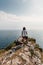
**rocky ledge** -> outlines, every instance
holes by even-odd
[[[43,49],[40,48],[38,44],[36,44],[36,40],[31,38],[32,39],[29,38],[28,42],[22,42],[25,43],[20,45],[14,46],[10,49],[7,51],[6,51],[0,55],[0,65],[43,65]],[[20,39],[19,38],[19,40],[20,40]],[[33,41],[34,41],[34,42],[33,43]]]

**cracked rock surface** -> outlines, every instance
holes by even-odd
[[[0,65],[43,65],[43,61],[41,61],[43,60],[42,55],[43,57],[43,51],[41,54],[40,50],[36,50],[35,47],[34,43],[33,45],[32,42],[28,42],[28,43],[23,45],[23,47],[22,47],[14,52],[14,51],[10,54],[9,55],[9,51],[12,51],[12,49],[4,53],[0,58]],[[42,58],[42,60],[40,59]]]

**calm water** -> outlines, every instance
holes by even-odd
[[[3,48],[4,48],[8,45],[15,40],[21,35],[21,31],[19,30],[0,30],[0,49]],[[29,30],[28,32],[28,36],[36,39],[36,41],[43,49],[43,31],[41,30],[37,31],[39,30]]]

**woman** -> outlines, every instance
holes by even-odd
[[[28,39],[28,35],[25,27],[23,27],[22,34],[23,39]]]
[[[23,27],[22,34],[22,36],[18,38],[18,40],[17,44],[24,44],[22,43],[27,42],[28,38],[28,35],[25,27]]]

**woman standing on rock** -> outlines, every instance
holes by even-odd
[[[20,43],[17,44],[23,44],[24,42],[28,42],[28,35],[25,27],[23,27],[23,29],[21,33],[21,37],[18,38],[18,42]]]
[[[23,27],[22,34],[22,38],[26,40],[28,39],[28,35],[27,31],[25,27]]]

